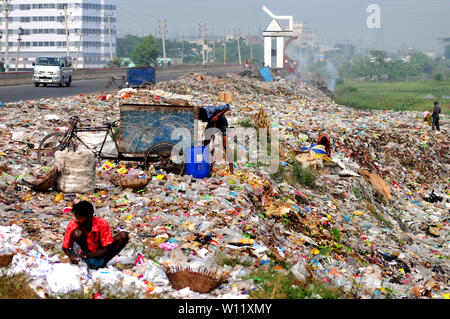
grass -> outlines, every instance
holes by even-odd
[[[104,299],[139,299],[141,298],[138,293],[130,290],[125,290],[121,291],[119,290],[121,283],[119,286],[115,285],[114,292],[104,286],[103,286],[98,283],[97,282],[94,286],[88,289],[84,289],[83,291],[72,291],[66,294],[57,295],[59,299],[93,299],[93,295],[96,293],[100,294]],[[153,298],[154,296],[147,295],[149,298]],[[56,298],[56,296],[50,296],[50,298]]]
[[[304,168],[301,164],[296,161],[294,161],[293,166],[293,176],[297,182],[304,186],[312,187],[310,188],[316,187],[315,182],[317,177],[316,173],[312,170],[308,168]]]
[[[19,274],[11,276],[7,276],[6,274],[2,273],[0,276],[0,299],[40,299],[34,291],[28,284],[28,277],[24,274]]]
[[[241,126],[242,127],[255,127],[255,126],[252,120],[247,118],[240,120],[237,124]]]
[[[9,276],[4,273],[0,273],[0,299],[41,299],[29,285],[28,286],[29,279],[26,274],[22,273]],[[113,292],[105,286],[101,286],[98,282],[93,287],[80,291],[72,291],[66,294],[54,295],[45,296],[48,299],[92,299],[95,292],[98,293],[106,299],[139,299],[140,297],[138,293],[128,289],[117,289],[122,287],[115,285]],[[147,295],[148,298],[156,298],[156,295]]]
[[[220,252],[215,256],[215,260],[218,265],[226,265],[234,268],[235,266],[240,265],[247,267],[249,267],[253,265],[252,260],[249,260],[251,259],[240,256],[232,256],[228,255],[223,252]]]
[[[269,270],[262,268],[251,274],[251,278],[257,282],[259,282],[259,288],[256,289],[250,292],[250,298],[261,299],[311,299],[315,298],[328,299],[342,299],[349,298],[351,297],[340,288],[321,282],[315,279],[310,279],[307,283],[300,282],[293,276],[291,272],[286,273],[280,272],[274,269]]]
[[[336,88],[336,102],[340,104],[360,109],[367,109],[388,110],[403,111],[407,110],[414,111],[432,111],[434,98],[425,98],[423,97],[430,94],[436,97],[439,101],[443,114],[450,114],[450,99],[444,99],[439,97],[446,96],[450,96],[450,81],[429,81],[420,82],[396,82],[392,83],[352,82],[347,82],[343,84],[338,84]]]

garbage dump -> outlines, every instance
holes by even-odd
[[[442,114],[441,134],[434,134],[418,112],[358,110],[337,104],[320,90],[311,85],[278,79],[267,82],[251,74],[228,74],[217,76],[206,74],[187,74],[176,80],[156,83],[150,90],[126,89],[101,95],[88,95],[7,103],[0,109],[0,254],[5,261],[0,270],[8,274],[25,273],[30,277],[29,285],[43,298],[91,289],[99,284],[113,291],[133,291],[141,298],[248,298],[251,291],[259,288],[259,283],[249,278],[254,269],[271,268],[289,270],[300,282],[312,277],[355,294],[355,298],[421,298],[450,299],[449,231],[450,203],[449,172],[450,164],[448,115]],[[48,186],[43,191],[39,179],[50,174],[52,167],[40,166],[36,153],[41,138],[54,131],[65,131],[70,115],[78,115],[84,125],[99,125],[104,121],[119,120],[119,107],[122,102],[167,105],[180,100],[186,105],[219,105],[225,101],[231,105],[227,117],[231,128],[241,127],[244,119],[251,125],[266,125],[279,131],[279,173],[268,173],[266,166],[237,160],[232,174],[225,162],[219,162],[212,168],[211,176],[201,179],[159,171],[145,171],[139,163],[103,160],[96,168],[94,183],[75,193]],[[129,232],[130,242],[105,268],[90,271],[84,263],[72,265],[61,249],[65,228],[72,219],[71,204],[80,199],[90,200],[95,207],[95,215],[107,219],[113,231],[123,230]],[[317,178],[313,184],[303,185],[289,173],[304,159]],[[330,156],[318,156],[313,147],[321,134],[328,134],[331,150]],[[251,155],[252,150],[243,142],[237,146],[237,154]],[[243,261],[232,266],[221,262],[221,255]],[[126,178],[142,178],[141,183],[126,184]],[[205,282],[196,289],[188,283],[196,279]]]

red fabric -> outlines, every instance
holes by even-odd
[[[327,134],[323,133],[319,134],[317,142],[318,145],[324,145],[326,149],[326,151],[329,157],[331,157],[331,142]],[[326,142],[322,140],[325,139],[326,139]]]
[[[87,241],[88,249],[92,252],[97,252],[100,248],[105,247],[113,243],[113,239],[111,230],[109,225],[107,221],[101,218],[97,217],[93,217],[92,225],[92,229],[87,235]],[[67,226],[63,242],[63,248],[69,249],[70,239],[71,235],[74,230],[78,228],[77,220],[72,220]]]

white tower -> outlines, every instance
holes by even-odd
[[[267,7],[263,6],[263,10],[272,18],[272,21],[263,33],[264,41],[264,61],[265,65],[274,68],[283,68],[284,46],[284,38],[293,36],[293,16],[277,16],[268,9]],[[289,24],[287,30],[280,25],[279,20],[288,20]],[[276,48],[274,51],[272,48],[272,43],[273,39],[276,39]],[[275,57],[275,63],[272,62],[272,57]]]

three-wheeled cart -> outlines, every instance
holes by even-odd
[[[198,108],[193,106],[175,106],[140,104],[120,104],[120,113],[119,154],[131,154],[135,156],[143,157],[146,170],[151,164],[157,169],[163,169],[180,175],[184,170],[184,149],[191,147],[197,139]]]
[[[155,76],[155,68],[149,67],[145,68],[127,68],[127,76],[128,86],[134,88],[148,88],[152,86],[155,82],[156,81]]]
[[[134,68],[126,68],[126,75],[122,75],[119,77],[112,76],[111,80],[107,81],[106,88],[108,88],[112,86],[118,89],[122,89],[126,87],[135,88],[147,89],[151,88],[156,81],[155,68],[149,67],[143,68]]]

